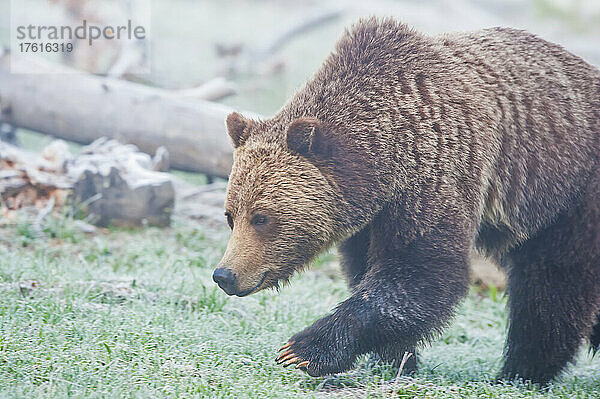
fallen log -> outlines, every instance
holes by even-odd
[[[224,177],[228,176],[232,163],[232,149],[223,123],[231,108],[222,105],[205,101],[188,102],[178,98],[168,91],[108,77],[94,76],[37,59],[13,56],[0,53],[0,102],[3,106],[2,122],[84,144],[88,144],[103,136],[134,144],[142,151],[153,154],[159,146],[164,146],[169,152],[171,166],[177,169],[203,173],[213,176]],[[14,71],[28,71],[36,73],[11,73],[11,65]]]

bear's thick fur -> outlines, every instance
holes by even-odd
[[[391,19],[363,20],[345,33],[315,76],[271,119],[251,121],[234,112],[226,121],[236,152],[225,205],[233,233],[215,279],[230,294],[245,295],[282,283],[327,247],[337,243],[353,294],[330,314],[291,338],[278,360],[287,365],[294,364],[315,376],[348,370],[359,354],[375,352],[392,361],[446,327],[469,285],[469,258],[476,249],[497,260],[508,272],[510,323],[501,376],[546,383],[566,366],[584,340],[590,339],[594,349],[600,345],[600,168],[600,71],[565,50],[524,31],[498,28],[466,33],[427,37]]]

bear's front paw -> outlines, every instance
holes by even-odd
[[[285,367],[293,365],[314,377],[333,374],[345,371],[351,368],[356,357],[348,346],[338,341],[333,341],[322,335],[317,334],[318,329],[312,326],[293,336],[279,351],[283,351],[276,359],[277,364],[281,364]]]

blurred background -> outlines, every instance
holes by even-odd
[[[392,15],[424,32],[433,34],[450,31],[463,31],[495,26],[508,26],[525,29],[558,43],[595,65],[600,65],[600,1],[594,0],[373,0],[367,1],[215,0],[151,0],[151,74],[145,77],[148,84],[171,89],[185,89],[197,86],[218,76],[225,77],[235,84],[236,94],[218,101],[236,108],[252,111],[266,116],[272,115],[293,92],[300,85],[316,70],[344,29],[360,16],[375,15]],[[39,0],[30,2],[29,10],[32,14],[62,11],[66,19],[69,13],[77,12],[91,20],[110,19],[110,10],[123,1],[105,0],[101,8],[85,0]],[[10,1],[0,1],[0,43],[9,46]],[[74,57],[78,61],[74,66],[81,69],[91,61]],[[287,33],[298,27],[297,31],[286,37]]]

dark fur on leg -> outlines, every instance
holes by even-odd
[[[297,364],[308,361],[308,365],[304,368],[312,377],[340,372],[350,369],[358,356],[364,353],[383,351],[385,355],[393,355],[396,361],[399,353],[392,353],[389,348],[413,348],[424,339],[429,339],[445,325],[454,313],[454,308],[467,292],[469,282],[468,269],[469,250],[456,225],[449,222],[448,225],[440,226],[401,249],[396,249],[390,244],[389,235],[372,232],[369,259],[373,262],[361,281],[356,286],[351,297],[337,307],[333,313],[323,318],[290,339],[285,357]]]
[[[389,345],[380,349],[376,353],[379,360],[384,363],[391,365],[395,370],[399,368],[404,357],[405,353],[411,353],[410,357],[406,361],[402,370],[402,375],[412,375],[416,373],[418,368],[418,352],[414,349],[409,349],[394,345]]]
[[[338,248],[341,258],[341,265],[346,275],[347,281],[350,288],[354,288],[360,281],[363,277],[367,269],[367,255],[369,247],[370,235],[369,227],[368,226],[340,244]]]
[[[367,256],[369,248],[370,235],[369,226],[340,244],[338,249],[341,256],[341,264],[346,276],[348,284],[351,289],[355,287],[361,280],[367,270]],[[417,353],[415,348],[411,349],[391,344],[379,349],[373,354],[376,361],[390,365],[395,368],[399,367],[406,351],[413,354],[406,362],[403,368],[403,374],[406,375],[414,374],[417,370]]]
[[[596,322],[593,327],[591,336],[590,337],[590,348],[594,356],[598,353],[598,350],[600,346],[600,314],[596,316]]]
[[[520,378],[536,383],[545,384],[553,378],[571,361],[582,342],[591,335],[594,348],[598,345],[598,331],[595,327],[600,303],[600,293],[597,288],[600,283],[600,273],[596,264],[600,259],[600,221],[594,200],[563,214],[551,225],[524,244],[514,249],[506,260],[509,270],[509,286],[510,324],[505,352],[505,363],[501,374],[502,378]]]

